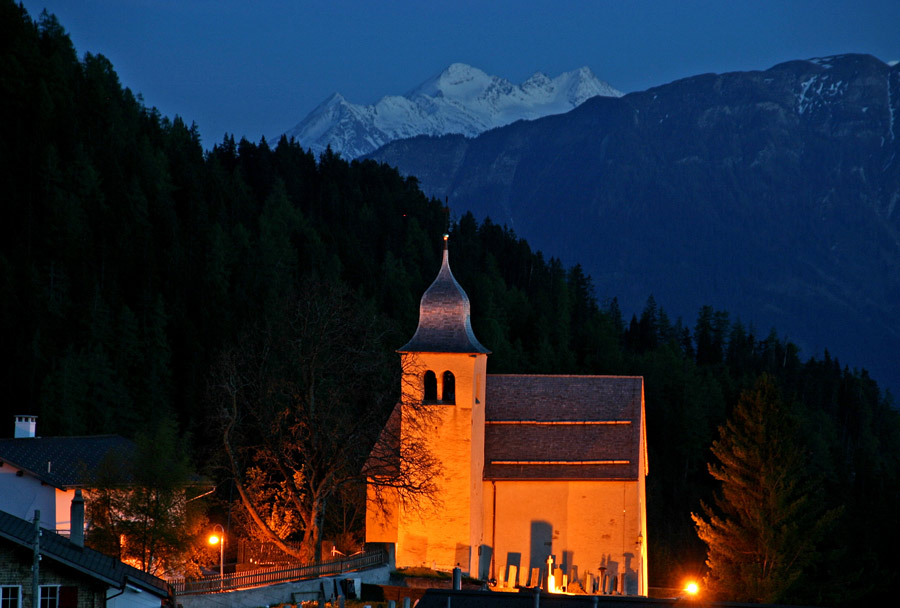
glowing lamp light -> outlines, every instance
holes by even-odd
[[[224,552],[225,532],[224,527],[220,524],[215,524],[214,528],[215,532],[209,536],[209,545],[218,545],[220,550],[220,566],[219,570],[220,588],[224,591]]]
[[[699,586],[695,581],[690,581],[685,585],[684,591],[689,595],[694,596],[698,594],[699,590]]]

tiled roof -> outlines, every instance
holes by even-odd
[[[100,435],[77,437],[47,437],[0,439],[0,462],[5,462],[25,471],[49,485],[59,488],[84,487],[96,481],[98,472],[111,466],[116,466],[129,461],[133,458],[136,448],[132,441],[117,435]],[[110,474],[123,472],[109,470]]]
[[[128,583],[160,597],[166,597],[169,593],[168,587],[165,581],[123,563],[113,558],[89,548],[76,545],[68,539],[42,528],[40,540],[40,552],[43,558],[50,559],[79,571],[115,588],[121,589]],[[0,538],[30,549],[34,538],[34,524],[0,510]]]
[[[486,382],[485,470],[484,479],[507,479],[637,479],[642,445],[642,377],[518,375],[488,375]]]
[[[437,277],[421,298],[418,328],[413,337],[399,352],[436,352],[459,353],[478,353],[489,354],[489,350],[479,343],[473,332],[470,319],[470,302],[465,292],[455,279],[450,269],[445,236],[442,264]]]

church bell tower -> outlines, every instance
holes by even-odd
[[[483,536],[483,488],[486,362],[489,351],[476,338],[471,327],[469,298],[453,276],[449,266],[448,237],[445,233],[441,266],[436,279],[421,297],[418,327],[412,339],[400,349],[403,374],[403,416],[416,416],[422,410],[419,428],[427,429],[426,445],[441,467],[435,511],[427,514],[399,511],[395,558],[397,567],[427,566],[445,570],[458,566],[465,572],[478,573]],[[403,425],[408,429],[417,425]]]

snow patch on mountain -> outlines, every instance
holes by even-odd
[[[519,85],[462,63],[454,63],[439,74],[421,84],[402,96],[386,96],[373,105],[361,105],[350,103],[337,92],[317,107],[299,123],[285,133],[318,155],[328,147],[348,158],[355,158],[373,151],[390,141],[422,135],[461,134],[472,138],[485,131],[524,119],[529,120],[570,111],[588,99],[597,96],[620,97],[622,93],[599,79],[586,67],[564,73],[554,78],[538,72]]]
[[[829,79],[829,74],[811,75],[806,81],[800,84],[801,90],[796,94],[797,100],[797,114],[802,114],[817,107],[821,107],[845,94],[849,83],[839,80]],[[831,69],[830,64],[826,68]]]

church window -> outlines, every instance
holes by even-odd
[[[424,401],[437,401],[437,380],[436,375],[433,371],[429,370],[425,372],[424,379]]]
[[[442,401],[446,403],[455,403],[455,378],[452,372],[446,370],[443,375]]]

